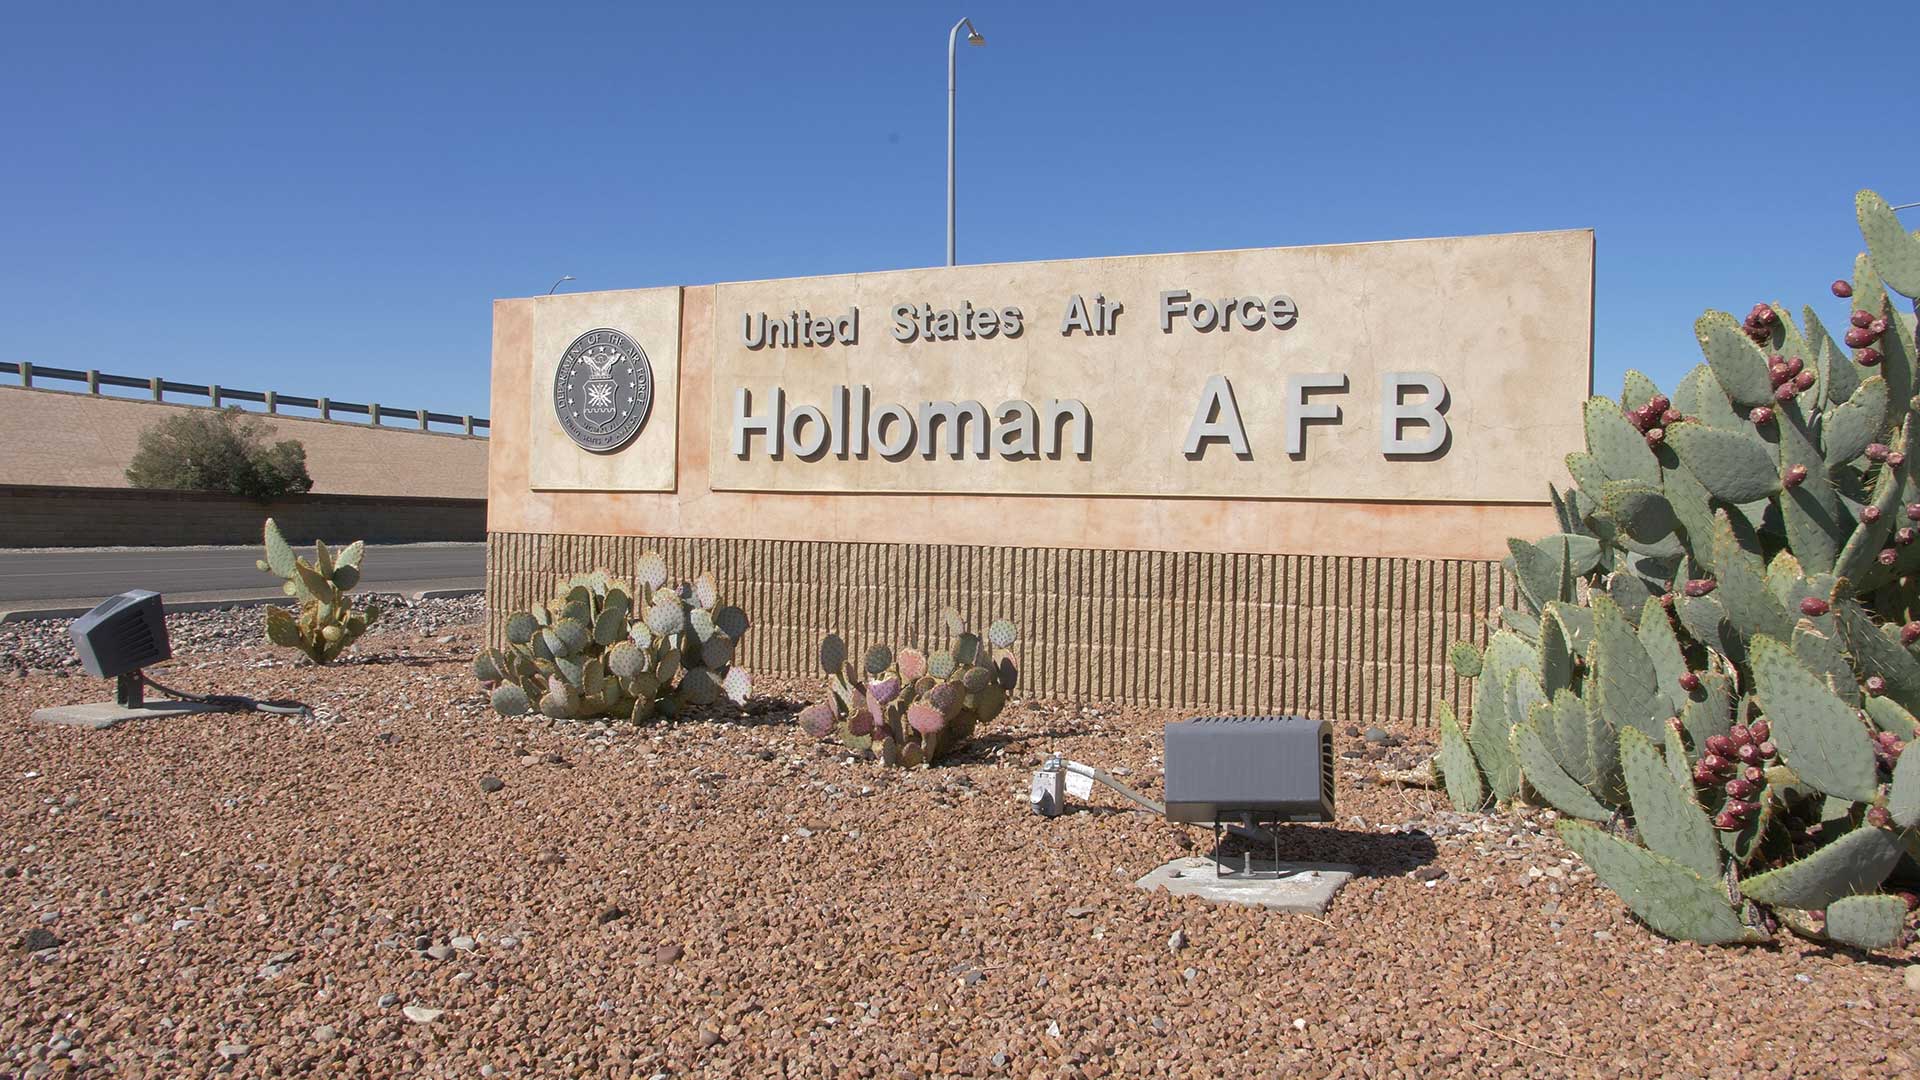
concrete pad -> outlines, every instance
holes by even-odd
[[[1324,915],[1335,894],[1360,872],[1357,867],[1346,864],[1251,861],[1252,874],[1243,873],[1238,859],[1220,865],[1208,856],[1191,856],[1173,860],[1137,880],[1136,886],[1149,891],[1165,888],[1171,894],[1197,896],[1210,901],[1257,906],[1288,913]]]
[[[131,720],[164,718],[203,713],[227,712],[240,710],[205,703],[177,701],[154,701],[137,708],[127,708],[111,702],[99,702],[38,709],[31,716],[35,723],[59,726],[72,726],[95,730],[106,729]]]

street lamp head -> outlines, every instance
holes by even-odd
[[[982,46],[986,43],[984,37],[976,30],[972,30],[971,27],[967,41],[972,46]]]

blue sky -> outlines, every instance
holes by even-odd
[[[1859,249],[1850,197],[1871,186],[1896,203],[1920,201],[1920,150],[1896,104],[1911,97],[1911,76],[1879,40],[1899,26],[1809,5],[1408,5],[710,4],[6,5],[0,22],[0,358],[484,414],[492,298],[544,292],[561,273],[597,289],[912,267],[943,259],[945,32],[958,15],[973,15],[989,45],[961,54],[960,260],[999,261],[1580,227],[1597,229],[1597,388],[1614,393],[1629,366],[1669,384],[1697,360],[1690,323],[1707,306],[1742,312],[1759,298],[1841,307],[1824,289]]]

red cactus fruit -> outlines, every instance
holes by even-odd
[[[1849,315],[1849,321],[1852,327],[1859,328],[1867,328],[1874,320],[1873,314],[1863,309],[1856,309]]]
[[[1792,378],[1793,374],[1787,365],[1776,356],[1769,367],[1769,377],[1771,385],[1777,387],[1787,382]]]
[[[1882,358],[1882,354],[1873,348],[1863,348],[1857,352],[1855,359],[1860,365],[1870,367],[1877,366]]]
[[[1703,597],[1713,592],[1717,585],[1716,580],[1709,578],[1691,579],[1686,582],[1683,590],[1688,597],[1696,598]]]
[[[1758,785],[1762,783],[1765,775],[1763,769],[1758,766],[1747,766],[1742,772],[1742,777],[1751,783]]]
[[[1830,285],[1830,290],[1835,297],[1842,298],[1850,298],[1853,294],[1851,283],[1843,279],[1837,279]]]
[[[1715,753],[1708,753],[1701,758],[1700,765],[1711,770],[1717,775],[1723,775],[1732,764],[1727,758]]]
[[[1805,361],[1801,358],[1797,356],[1788,359],[1787,364],[1790,374],[1797,377],[1802,373],[1805,367]]]
[[[1888,325],[1884,319],[1876,318],[1865,328],[1877,338],[1885,333]]]
[[[1870,807],[1865,816],[1867,824],[1876,828],[1889,829],[1893,827],[1893,817],[1885,807],[1879,806]]]
[[[1913,621],[1905,624],[1901,631],[1901,644],[1910,646],[1920,639],[1920,621]]]
[[[1886,686],[1884,677],[1877,675],[1870,675],[1864,682],[1864,691],[1871,696],[1879,696],[1884,694]]]
[[[1662,426],[1669,427],[1684,420],[1684,416],[1676,409],[1669,407],[1661,414],[1660,421]]]
[[[1782,477],[1782,485],[1789,489],[1795,488],[1805,481],[1809,473],[1808,466],[1797,464],[1789,468]]]
[[[1893,451],[1888,453],[1886,460],[1887,464],[1896,468],[1903,466],[1905,457],[1903,452]]]
[[[1890,452],[1888,447],[1884,444],[1878,442],[1869,444],[1864,453],[1870,461],[1883,462],[1887,460]]]
[[[1690,694],[1697,692],[1701,687],[1702,683],[1698,673],[1688,671],[1679,676],[1679,684],[1684,691]]]
[[[1790,380],[1781,383],[1774,388],[1773,395],[1774,399],[1779,402],[1784,402],[1792,400],[1798,392]]]
[[[1885,566],[1892,566],[1897,562],[1898,556],[1896,549],[1889,547],[1881,550],[1876,557],[1878,562]]]
[[[1776,744],[1771,741],[1764,741],[1758,744],[1758,749],[1762,759],[1771,759],[1777,757],[1778,753]]]
[[[1750,798],[1757,790],[1755,785],[1744,779],[1736,779],[1727,782],[1724,786],[1726,793],[1736,799],[1743,800]]]
[[[1724,735],[1714,735],[1707,738],[1705,745],[1709,754],[1724,756],[1730,753],[1734,744],[1730,738]]]
[[[1806,597],[1800,603],[1800,609],[1803,615],[1810,617],[1818,617],[1826,615],[1830,609],[1828,602],[1817,597]]]
[[[1733,724],[1729,730],[1728,737],[1731,744],[1736,745],[1753,741],[1749,727],[1741,724]]]
[[[1911,527],[1904,527],[1896,531],[1895,538],[1897,544],[1904,546],[1912,544],[1915,538],[1915,529]]]
[[[1764,719],[1760,719],[1753,722],[1749,727],[1749,737],[1754,741],[1759,742],[1767,740],[1770,736],[1770,723]]]
[[[1713,820],[1713,827],[1720,831],[1738,831],[1742,825],[1739,819],[1729,811],[1724,809],[1717,813]]]
[[[1735,750],[1735,756],[1742,762],[1746,764],[1757,764],[1761,759],[1757,744],[1750,742],[1746,742],[1737,746]]]
[[[1664,395],[1656,393],[1647,401],[1647,407],[1650,412],[1657,415],[1666,411],[1671,405],[1670,399]]]
[[[1757,425],[1763,425],[1771,423],[1774,418],[1774,410],[1768,406],[1756,406],[1749,412],[1749,421]]]
[[[1882,517],[1882,513],[1877,506],[1869,505],[1863,508],[1861,512],[1860,519],[1869,524],[1876,522]]]
[[[1848,347],[1856,349],[1863,348],[1873,343],[1878,338],[1868,330],[1860,327],[1856,327],[1847,330],[1844,336],[1845,343]]]
[[[1800,371],[1793,377],[1793,384],[1796,390],[1803,392],[1810,389],[1815,384],[1815,377],[1813,373],[1808,371]]]
[[[1651,427],[1645,434],[1645,439],[1649,446],[1658,446],[1664,441],[1665,433],[1664,429],[1660,427]]]
[[[1719,781],[1714,772],[1703,764],[1696,764],[1692,773],[1695,784],[1703,787],[1713,785]]]

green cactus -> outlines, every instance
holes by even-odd
[[[267,518],[263,530],[264,559],[256,561],[258,569],[282,578],[282,591],[297,600],[298,612],[277,606],[267,606],[264,616],[265,637],[273,645],[296,649],[317,665],[330,662],[364,633],[382,612],[378,605],[370,603],[355,611],[345,597],[358,585],[364,544],[356,540],[337,555],[323,542],[316,541],[313,563],[295,556],[273,519]]]
[[[866,651],[857,670],[844,639],[832,633],[822,640],[818,656],[829,687],[827,700],[803,708],[798,718],[801,729],[813,738],[835,740],[858,754],[871,754],[888,766],[932,765],[967,743],[979,726],[998,716],[1018,681],[1018,668],[1009,648],[1018,640],[1012,623],[995,619],[984,636],[973,633],[956,610],[948,609],[941,614],[941,626],[953,635],[949,647],[929,652],[909,647],[874,646]]]
[[[1799,323],[1778,305],[1757,304],[1744,319],[1709,311],[1694,326],[1704,359],[1667,399],[1646,375],[1630,371],[1622,399],[1592,398],[1583,409],[1587,448],[1566,458],[1575,487],[1549,491],[1560,531],[1538,542],[1510,541],[1507,564],[1524,607],[1504,610],[1483,654],[1464,641],[1448,650],[1456,672],[1478,682],[1469,725],[1440,710],[1437,764],[1454,805],[1469,810],[1533,793],[1568,815],[1561,835],[1643,920],[1660,933],[1716,944],[1760,939],[1775,925],[1856,948],[1894,946],[1904,937],[1905,903],[1883,890],[1911,887],[1920,850],[1920,765],[1902,765],[1905,742],[1920,733],[1920,543],[1920,489],[1915,320],[1902,310],[1920,289],[1920,235],[1909,234],[1877,195],[1862,192],[1856,207],[1870,253],[1855,261],[1844,348],[1808,308]]]
[[[710,573],[678,589],[668,589],[666,563],[651,550],[640,557],[635,578],[641,590],[599,568],[561,580],[551,601],[507,617],[504,649],[484,649],[472,665],[475,677],[490,688],[494,709],[505,716],[522,715],[534,709],[553,719],[611,718],[638,721],[681,715],[687,707],[712,705],[722,699],[745,705],[753,689],[749,672],[732,663],[749,620],[737,607],[719,607],[718,585]]]

